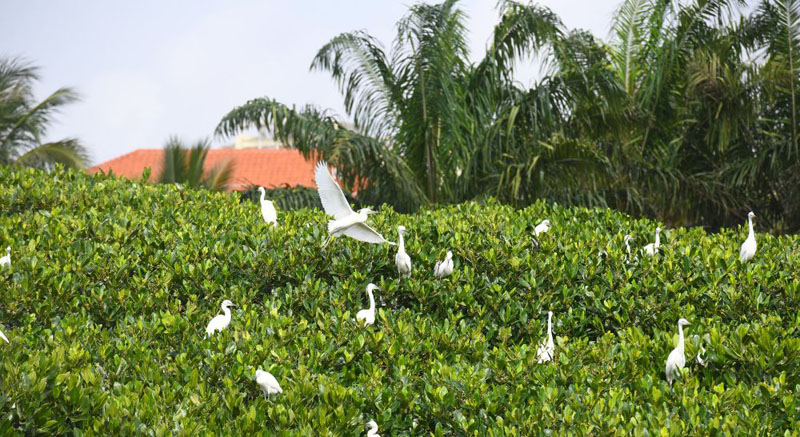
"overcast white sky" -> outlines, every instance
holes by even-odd
[[[262,1],[158,0],[125,1],[91,0],[74,1],[12,0],[0,5],[0,56],[21,55],[41,67],[42,80],[35,89],[41,97],[62,86],[72,86],[82,95],[82,102],[67,106],[49,133],[49,138],[78,137],[89,147],[95,164],[139,148],[161,148],[167,137],[175,133],[189,142],[211,135],[221,117],[234,107],[256,97],[269,96],[289,105],[311,103],[343,114],[342,100],[334,83],[325,72],[310,72],[308,67],[317,50],[332,37],[346,31],[365,29],[388,48],[395,34],[395,24],[414,0],[266,0]],[[608,35],[610,19],[620,0],[550,0],[538,2],[557,12],[568,28],[585,28],[604,38]],[[497,18],[496,0],[463,0],[460,7],[468,14],[472,59],[480,59]]]

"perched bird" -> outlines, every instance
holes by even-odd
[[[378,435],[377,433],[378,429],[378,425],[377,424],[374,420],[369,420],[371,421],[367,422],[366,426],[370,428],[367,433],[367,437],[380,437],[379,433]]]
[[[633,239],[634,241],[634,237],[630,235],[625,235],[624,239],[624,243],[626,247],[627,256],[630,257],[631,253],[630,243]]]
[[[331,175],[326,162],[318,162],[315,171],[315,180],[319,196],[324,209],[327,214],[334,218],[328,222],[328,231],[330,236],[326,244],[334,237],[343,234],[360,241],[379,244],[384,243],[395,244],[384,239],[384,237],[365,223],[369,215],[376,212],[368,208],[363,208],[356,212],[352,210],[341,189]]]
[[[411,275],[412,266],[410,256],[406,253],[404,245],[404,236],[407,232],[404,226],[400,225],[398,228],[398,250],[395,259],[396,264],[399,274],[406,277],[410,277]]]
[[[4,256],[0,258],[0,267],[9,266],[10,268],[11,264],[11,248],[9,245],[7,248],[7,254]]]
[[[535,227],[534,232],[535,236],[537,236],[541,233],[548,232],[551,226],[551,225],[550,221],[546,219],[547,220],[544,220]]]
[[[691,324],[686,319],[682,318],[678,322],[679,339],[678,344],[671,352],[667,358],[665,370],[666,374],[666,378],[670,386],[671,386],[675,377],[685,365],[684,342],[683,326],[687,326]]]
[[[266,199],[266,192],[264,187],[257,187],[261,194],[260,200],[261,208],[261,213],[263,218],[265,222],[269,224],[273,224],[277,225],[277,212],[275,207],[272,201]]]
[[[215,316],[208,324],[206,328],[206,335],[209,336],[213,334],[217,331],[221,331],[229,325],[231,321],[231,312],[229,308],[237,306],[227,299],[222,302],[221,307],[224,314]]]
[[[741,246],[740,253],[740,262],[744,263],[748,261],[753,258],[756,252],[757,246],[753,226],[753,218],[755,218],[755,215],[752,211],[748,213],[748,219],[749,231],[748,236]]]
[[[552,311],[548,311],[548,335],[546,340],[543,340],[538,349],[537,352],[538,363],[543,363],[548,362],[552,360],[554,356],[554,343],[552,333]]]
[[[375,302],[373,294],[373,290],[379,289],[375,284],[369,283],[366,290],[369,298],[370,305],[368,309],[360,310],[356,315],[356,321],[364,321],[365,326],[368,326],[374,324],[375,318]]]
[[[262,390],[265,400],[267,399],[269,395],[278,393],[282,393],[282,389],[279,384],[275,377],[269,372],[258,369],[255,374],[255,378],[256,382]]]
[[[437,261],[434,270],[434,276],[438,278],[442,278],[448,276],[452,273],[454,264],[452,258],[452,252],[448,251],[444,260],[442,261]]]
[[[655,242],[649,244],[644,247],[645,253],[650,256],[654,256],[658,251],[660,247],[660,236],[661,228],[657,226],[656,231]]]
[[[708,365],[707,361],[706,350],[703,344],[700,344],[700,349],[697,354],[696,358],[696,362],[700,365],[704,367]]]
[[[8,339],[2,331],[0,331],[0,338],[1,338],[7,342],[8,343],[10,343]]]

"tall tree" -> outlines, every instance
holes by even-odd
[[[88,155],[86,149],[74,138],[48,142],[43,141],[48,127],[53,121],[54,116],[64,105],[77,101],[77,94],[71,88],[61,88],[40,101],[36,101],[33,92],[33,84],[39,77],[37,68],[18,58],[0,58],[0,163],[7,164],[15,163],[21,165],[36,167],[44,167],[57,163],[70,167],[81,168],[86,164]]]

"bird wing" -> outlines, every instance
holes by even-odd
[[[1,330],[0,333],[0,338],[1,338],[7,342],[8,343],[10,343],[8,339]]]
[[[266,387],[267,387],[278,392],[282,392],[282,389],[279,384],[275,377],[269,372],[264,372],[259,379],[259,383]]]
[[[317,164],[315,171],[315,181],[317,186],[317,190],[323,207],[326,213],[330,215],[335,219],[339,219],[353,213],[353,212],[341,189],[329,172],[327,163],[322,161]]]
[[[264,201],[262,204],[262,217],[264,218],[265,222],[275,224],[277,221],[277,213],[276,209],[271,201]]]
[[[394,245],[394,243],[387,241],[383,236],[367,225],[363,223],[358,223],[349,227],[342,231],[343,234],[360,241],[377,244],[388,243]]]

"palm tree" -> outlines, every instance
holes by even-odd
[[[0,58],[0,164],[16,164],[35,167],[47,167],[58,162],[68,167],[82,168],[89,159],[86,150],[76,139],[72,138],[49,142],[42,142],[48,126],[62,106],[77,100],[77,95],[71,88],[60,88],[40,102],[35,101],[33,93],[33,82],[39,79],[37,68],[17,58]]]
[[[217,127],[218,135],[228,136],[252,127],[265,128],[286,144],[301,151],[307,158],[324,159],[339,169],[337,176],[348,187],[358,186],[359,198],[364,201],[385,201],[404,211],[427,203],[460,201],[485,192],[496,166],[506,159],[504,150],[496,141],[514,141],[507,131],[514,124],[509,113],[515,106],[510,99],[525,97],[511,83],[511,66],[518,57],[531,53],[560,36],[560,21],[546,8],[521,5],[511,1],[501,2],[501,19],[485,58],[476,66],[468,62],[464,15],[456,6],[457,0],[447,0],[440,4],[417,4],[398,22],[396,39],[388,56],[379,42],[361,31],[339,34],[321,48],[311,64],[311,69],[329,71],[344,95],[345,111],[354,120],[352,129],[328,112],[309,106],[296,110],[266,97],[252,100],[228,113]],[[541,153],[541,160],[546,161],[551,155]]]
[[[165,146],[164,153],[163,170],[159,177],[159,183],[172,183],[181,184],[191,188],[205,188],[215,191],[223,191],[227,189],[234,170],[234,163],[230,161],[220,163],[206,172],[205,167],[205,162],[210,146],[207,140],[200,140],[188,149],[178,137],[171,137]]]

